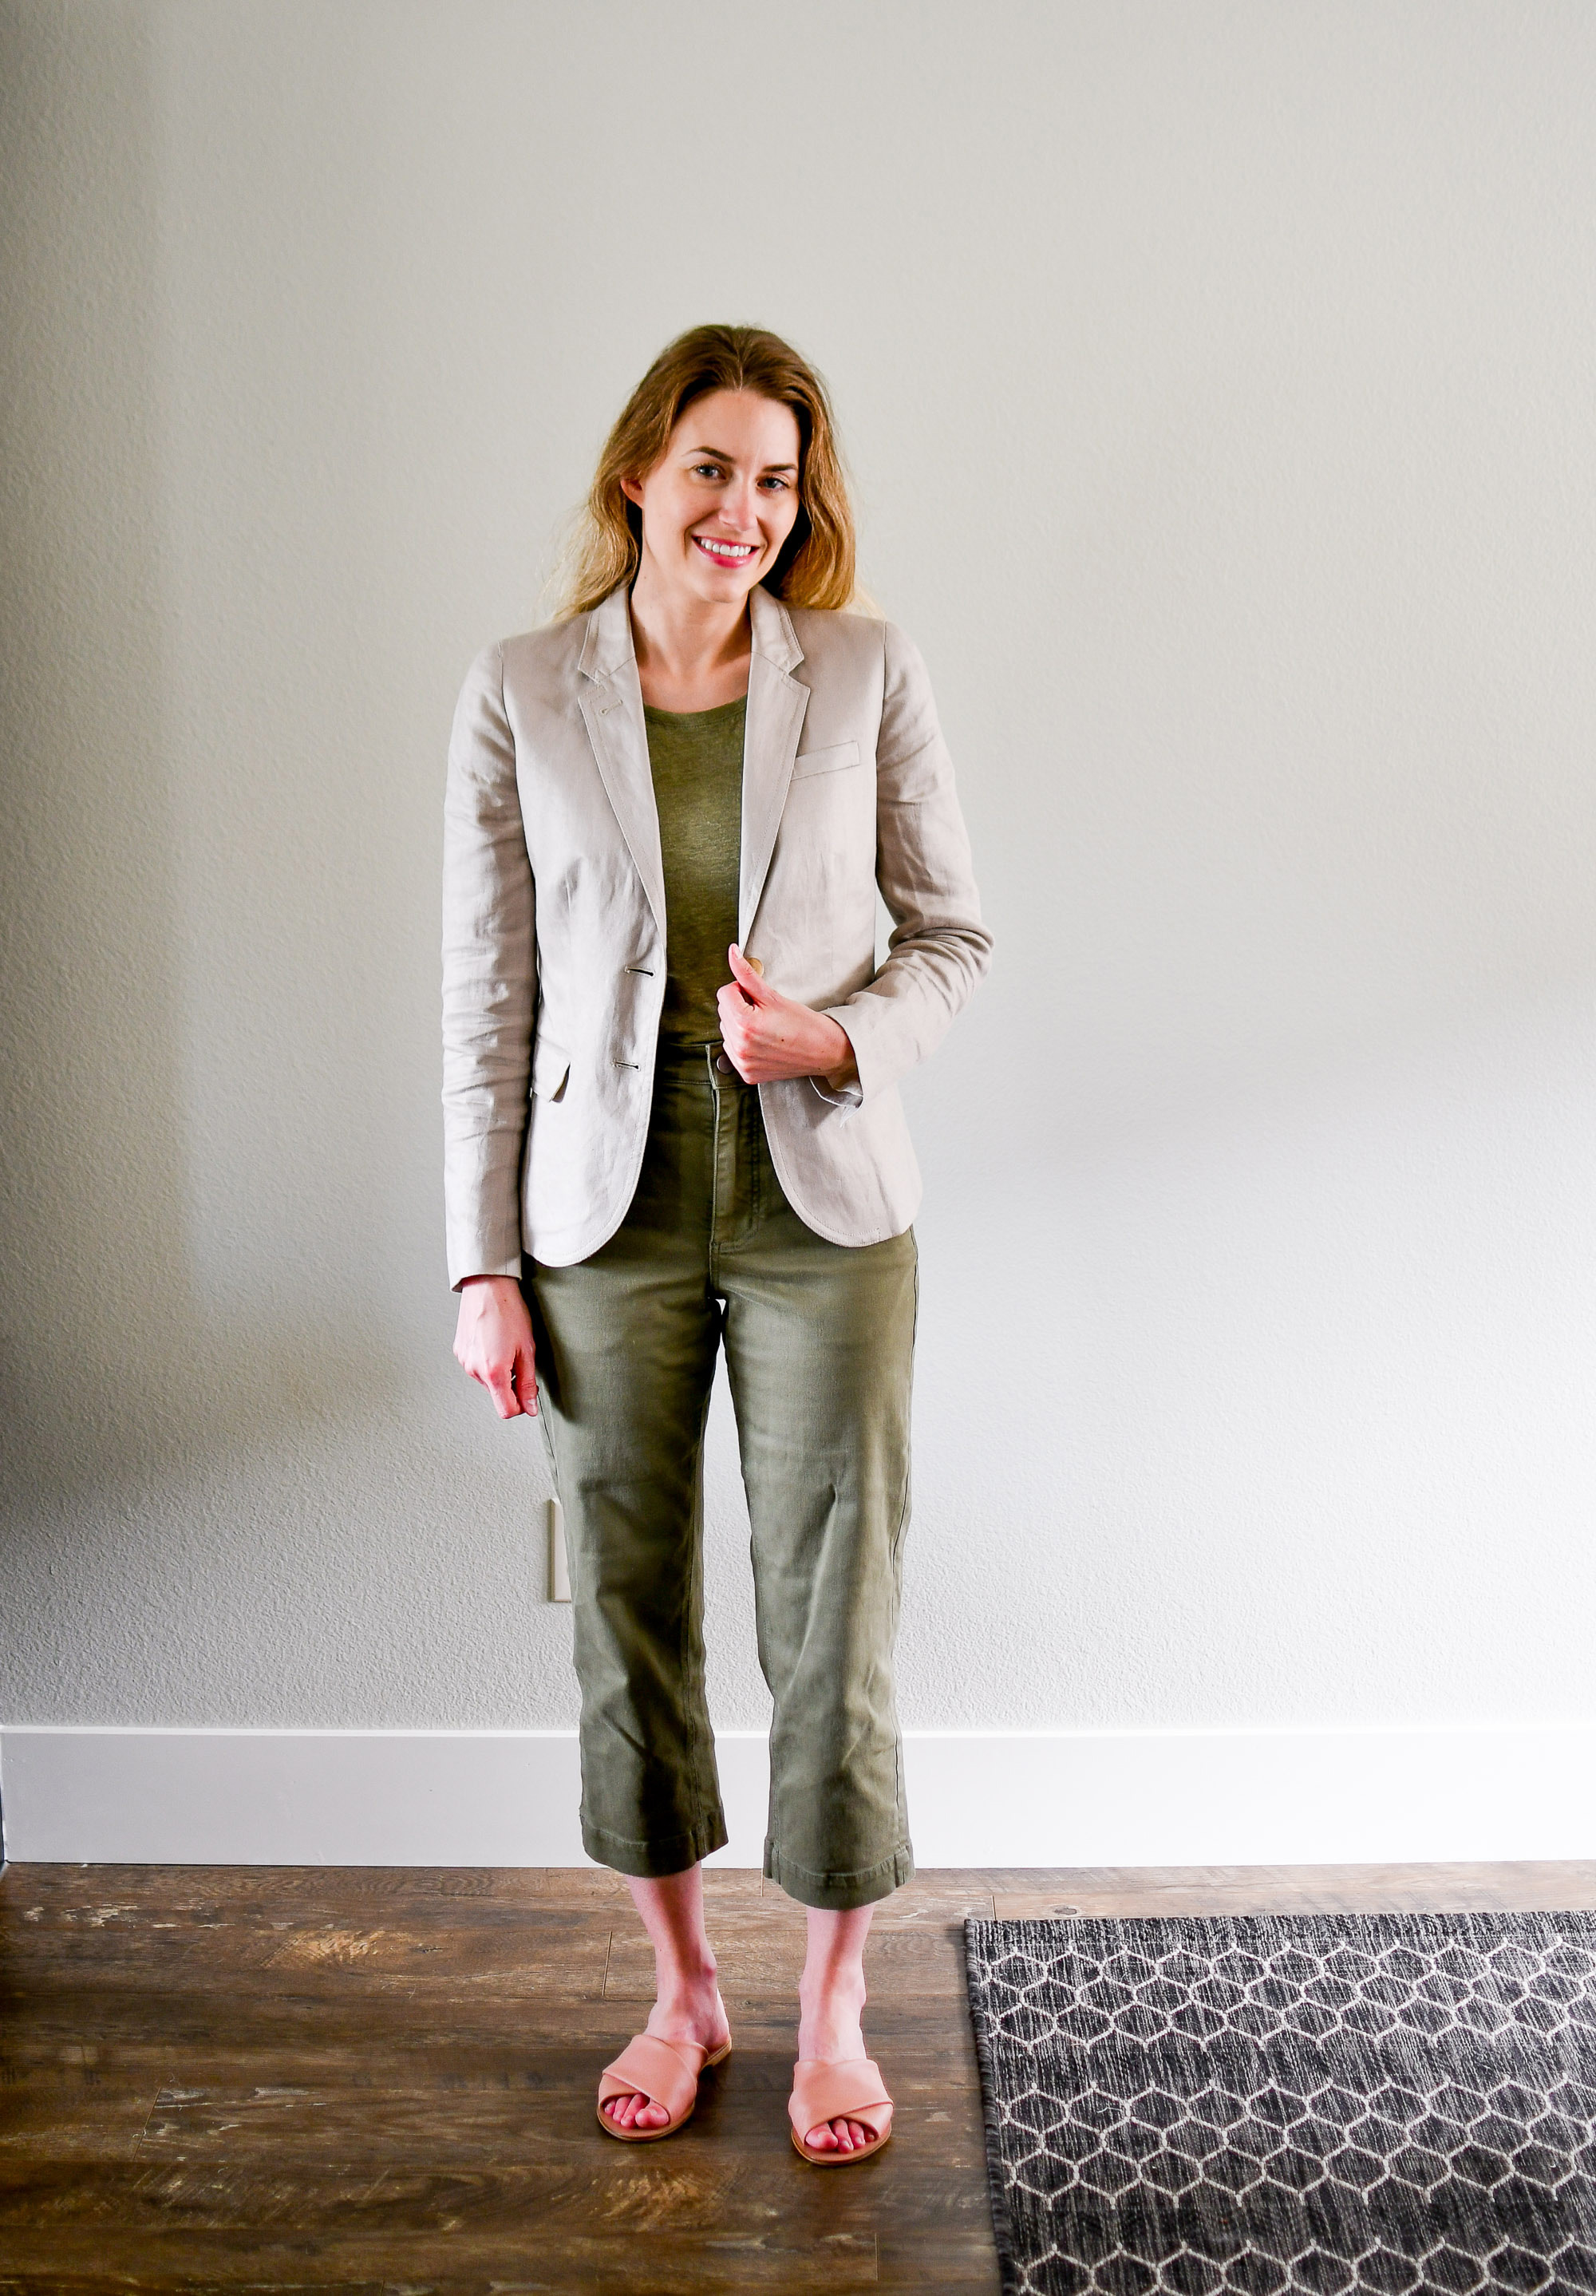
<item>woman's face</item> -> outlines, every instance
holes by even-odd
[[[706,603],[739,604],[771,570],[793,528],[798,511],[799,431],[791,409],[749,390],[722,390],[694,400],[677,422],[660,462],[642,480],[623,480],[624,492],[642,511],[642,574],[680,596]]]

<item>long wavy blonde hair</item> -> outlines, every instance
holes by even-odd
[[[798,516],[764,586],[787,603],[836,611],[855,602],[855,537],[853,515],[825,384],[802,355],[773,332],[749,326],[703,325],[682,334],[661,352],[632,394],[606,441],[588,497],[569,546],[558,611],[563,619],[590,610],[618,585],[634,581],[641,559],[641,512],[621,490],[623,478],[642,479],[660,461],[676,422],[692,402],[714,391],[748,390],[791,409],[800,438]]]

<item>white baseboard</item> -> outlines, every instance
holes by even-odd
[[[1455,1859],[1557,1859],[1596,1857],[1596,1725],[1518,1726],[1346,1730],[912,1733],[905,1745],[916,1863],[925,1867],[1347,1863]],[[14,1726],[0,1730],[0,1783],[6,1856],[20,1862],[566,1866],[586,1865],[577,1825],[578,1769],[575,1733],[227,1730]],[[732,1731],[716,1742],[732,1841],[713,1863],[751,1867],[762,1864],[767,1772],[763,1734]]]

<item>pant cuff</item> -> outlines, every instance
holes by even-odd
[[[850,1910],[884,1898],[912,1878],[915,1870],[912,1846],[907,1841],[887,1858],[870,1867],[848,1871],[814,1872],[786,1857],[773,1840],[766,1839],[763,1873],[799,1903],[826,1910]]]
[[[728,1844],[729,1837],[723,1816],[718,1812],[691,1831],[645,1841],[629,1839],[593,1824],[584,1816],[581,1822],[582,1841],[585,1852],[597,1862],[624,1874],[645,1878],[663,1878],[685,1870]]]

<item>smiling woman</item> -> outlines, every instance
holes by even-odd
[[[948,758],[919,654],[893,627],[853,612],[855,533],[823,384],[791,347],[757,329],[703,327],[671,344],[636,390],[605,446],[563,618],[485,651],[469,674],[454,721],[446,818],[445,1092],[451,1276],[462,1296],[454,1353],[506,1418],[538,1411],[567,1519],[581,1717],[583,1840],[591,1856],[626,1874],[656,1949],[657,2005],[600,2084],[600,2126],[631,2143],[668,2136],[692,2112],[699,2075],[731,2047],[703,1916],[700,1861],[727,1841],[705,1696],[700,1502],[703,1427],[718,1350],[724,1344],[750,1513],[761,1661],[773,1702],[766,1873],[809,1910],[791,2130],[802,2157],[820,2166],[860,2159],[888,2141],[893,2105],[862,2037],[863,1949],[873,1906],[913,1873],[891,1670],[907,1509],[919,1181],[896,1085],[940,1040],[989,958]],[[895,919],[888,956],[875,964],[876,891]]]

